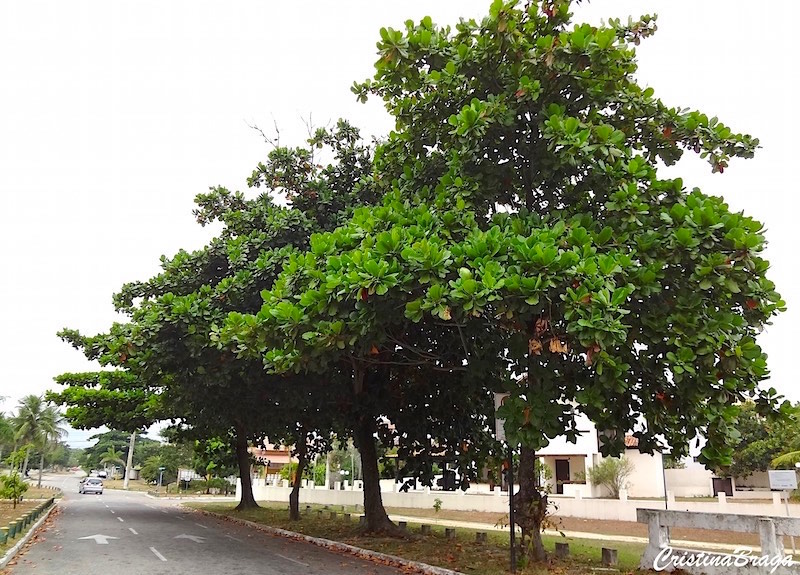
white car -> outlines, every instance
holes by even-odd
[[[101,479],[93,477],[88,477],[80,483],[79,488],[79,493],[84,494],[90,493],[101,494],[103,493],[103,483]]]

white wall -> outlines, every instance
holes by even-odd
[[[755,472],[746,477],[737,477],[735,482],[737,489],[747,488],[750,489],[763,489],[770,490],[769,477],[767,472]]]
[[[712,479],[714,475],[711,471],[701,467],[689,467],[682,469],[669,469],[665,470],[667,490],[672,493],[677,497],[709,497],[713,495]]]
[[[665,493],[664,484],[662,454],[657,452],[652,454],[641,453],[636,449],[628,449],[625,453],[625,458],[632,462],[634,470],[628,480],[628,496],[633,498],[638,497],[663,497]]]
[[[584,414],[576,414],[577,429],[581,432],[577,439],[576,443],[569,442],[565,436],[561,436],[551,439],[548,446],[537,451],[537,455],[543,456],[552,455],[587,455],[598,453],[597,435],[595,426]]]
[[[433,491],[428,493],[420,492],[399,493],[389,492],[382,493],[382,498],[385,506],[424,509],[432,509],[436,498],[442,500],[442,509],[502,513],[508,512],[508,495]],[[611,520],[636,521],[636,508],[665,509],[664,500],[646,500],[578,499],[562,496],[550,496],[551,502],[557,507],[556,516]],[[713,502],[695,502],[669,501],[668,508],[673,510],[770,516],[786,516],[785,504],[772,502],[756,503],[736,503],[729,499],[725,503]],[[363,491],[312,489],[303,488],[299,491],[301,505],[314,503],[332,505],[363,505]],[[281,487],[266,487],[262,485],[253,488],[256,500],[288,503],[290,489]],[[800,517],[800,505],[791,504],[790,516]],[[240,485],[237,481],[237,499],[240,493]]]

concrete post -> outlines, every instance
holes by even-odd
[[[782,539],[777,536],[774,523],[770,518],[759,518],[759,532],[761,552],[761,556],[767,556],[771,558],[784,555],[783,548]]]
[[[719,492],[718,495],[718,503],[721,505],[726,505],[726,496],[725,492]]]
[[[601,556],[602,565],[605,567],[614,567],[618,565],[617,549],[603,548],[601,550],[602,555]]]

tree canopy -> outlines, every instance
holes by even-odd
[[[500,411],[511,443],[520,445],[520,492],[516,516],[535,558],[544,556],[539,533],[548,499],[536,483],[535,453],[556,436],[577,437],[577,414],[584,413],[602,430],[600,451],[611,456],[623,452],[625,435],[632,432],[645,452],[669,446],[675,458],[687,453],[689,441],[705,437],[700,459],[709,466],[729,466],[741,434],[737,426],[746,402],[761,416],[787,411],[774,391],[759,386],[770,374],[756,336],[785,305],[768,276],[763,225],[677,178],[662,178],[658,167],[675,164],[687,150],[707,160],[713,172],[724,173],[735,158],[753,157],[759,141],[701,112],[667,105],[636,80],[636,46],[656,31],[655,16],[595,26],[572,22],[570,0],[520,3],[494,0],[485,19],[441,27],[428,18],[381,30],[374,78],[352,86],[358,99],[382,98],[396,128],[374,148],[361,144],[356,130],[344,122],[312,134],[305,148],[276,147],[247,183],[263,190],[254,200],[219,187],[197,197],[197,222],[222,221],[224,231],[202,250],[162,259],[161,275],[124,286],[114,301],[130,320],[95,338],[71,335],[87,355],[134,374],[159,400],[168,417],[179,417],[201,437],[234,437],[243,485],[242,507],[251,504],[246,442],[267,434],[296,439],[304,462],[308,437],[339,431],[351,434],[361,455],[367,530],[393,531],[381,501],[376,440],[395,446],[411,472],[430,480],[434,455],[459,461],[469,477],[480,460],[501,447],[490,434],[494,391],[511,393]],[[318,147],[327,147],[334,159],[324,167],[314,159]],[[272,196],[284,196],[290,205],[279,205]]]

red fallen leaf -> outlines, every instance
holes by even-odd
[[[747,308],[752,310],[753,309],[757,308],[759,304],[758,303],[757,301],[752,299],[748,299],[745,303]]]
[[[367,288],[362,288],[360,293],[360,297],[361,301],[366,301],[368,298],[368,292]]]

